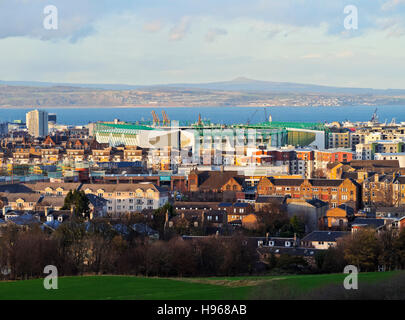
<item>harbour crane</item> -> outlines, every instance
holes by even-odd
[[[257,113],[258,109],[256,109],[253,114],[249,117],[247,121],[247,125],[249,125],[252,119],[255,115]]]
[[[154,125],[158,125],[158,126],[160,125],[160,121],[155,111],[153,109],[151,112],[153,119],[153,123]]]
[[[163,110],[162,109],[163,124],[164,125],[170,125],[170,121],[165,111]]]
[[[370,121],[374,123],[377,123],[378,121],[378,117],[377,112],[378,108],[376,108],[374,112]]]

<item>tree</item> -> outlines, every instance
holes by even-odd
[[[375,231],[372,229],[362,229],[364,230],[359,230],[351,236],[344,238],[344,255],[345,259],[348,263],[356,266],[362,271],[375,271],[378,266],[378,260],[381,250],[381,245],[378,240]]]
[[[90,211],[90,210],[89,206],[90,202],[84,191],[82,191],[74,190],[72,193],[71,189],[66,196],[64,201],[64,205],[61,210],[71,210],[73,207],[75,215],[79,217],[89,217]]]
[[[396,265],[398,261],[396,261],[397,253],[398,253],[395,249],[395,243],[396,243],[394,235],[392,231],[393,230],[388,230],[381,232],[378,236],[378,241],[380,242],[381,246],[381,252],[379,258],[379,264],[383,265],[385,268],[385,270],[392,270]]]
[[[330,247],[326,250],[318,251],[315,256],[315,259],[317,267],[320,272],[329,273],[337,273],[342,272],[347,263],[345,260],[344,255],[343,248],[339,245],[336,247]]]
[[[290,223],[293,231],[300,239],[305,233],[305,224],[302,219],[294,215],[290,220]]]
[[[394,248],[396,255],[396,264],[402,269],[404,269],[405,267],[405,228],[401,230],[397,239],[395,239],[394,244]]]

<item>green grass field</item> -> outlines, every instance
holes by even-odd
[[[130,299],[143,300],[147,299],[154,300],[164,299],[171,300],[199,300],[210,299],[214,300],[233,299],[251,299],[260,298],[259,288],[270,288],[274,283],[278,288],[287,287],[304,292],[331,283],[343,284],[344,274],[329,274],[327,275],[313,275],[269,276],[265,277],[199,278],[174,279],[137,277],[127,276],[97,276],[63,277],[59,278],[59,290],[45,290],[43,286],[43,279],[6,282],[0,282],[0,299],[45,300],[55,300],[62,299],[77,300],[86,299],[97,300],[122,299],[126,300]],[[384,273],[363,273],[359,275],[359,286],[365,282],[379,281],[390,278],[394,273],[388,272]]]

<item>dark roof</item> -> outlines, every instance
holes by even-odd
[[[328,179],[310,179],[309,182],[310,182],[312,186],[319,187],[325,187],[330,186],[337,187],[341,185],[344,180],[338,180],[332,179],[334,180]]]
[[[223,203],[218,204],[218,207],[231,207],[232,205],[232,203],[223,202]]]
[[[234,207],[238,207],[245,208],[249,206],[249,205],[248,203],[238,202],[234,204]]]
[[[132,226],[132,229],[136,232],[143,235],[149,235],[147,236],[156,235],[160,234],[155,230],[151,228],[147,225],[142,223],[137,223]]]
[[[347,215],[354,215],[355,210],[353,208],[346,204],[342,204],[337,207],[346,211]]]
[[[405,207],[376,207],[376,213],[398,213],[405,214]]]
[[[202,183],[200,187],[202,189],[218,189],[220,188],[232,178],[236,178],[237,176],[237,172],[235,171],[212,171],[208,172],[208,178],[203,182]]]
[[[319,250],[311,248],[290,247],[261,247],[256,250],[261,254],[272,254],[270,253],[277,254],[283,254],[295,256],[307,256],[305,257],[315,256],[315,255]]]
[[[303,242],[321,241],[330,242],[336,242],[337,239],[346,236],[350,234],[350,232],[338,231],[313,231],[302,239]]]
[[[399,161],[397,160],[354,160],[350,162],[350,166],[354,168],[375,167],[373,168],[399,168]]]
[[[256,200],[256,203],[277,203],[281,204],[284,202],[285,196],[273,195],[259,195]]]
[[[375,228],[377,228],[385,224],[385,220],[384,219],[370,218],[366,218],[356,217],[352,223],[352,227],[354,225],[364,225],[369,226]]]
[[[358,177],[358,173],[356,172],[343,172],[342,174],[342,178],[345,179],[347,178],[352,179],[357,179]]]
[[[302,179],[272,179],[271,181],[274,185],[283,186],[299,186],[306,180]]]
[[[317,208],[323,207],[324,206],[328,206],[328,203],[318,199],[309,199],[311,200],[306,200],[306,202],[312,205]]]
[[[30,187],[29,189],[29,184],[26,185],[22,184],[1,184],[0,187],[0,192],[13,193],[33,193],[33,191]]]

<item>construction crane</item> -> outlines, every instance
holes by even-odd
[[[163,110],[162,109],[163,124],[164,125],[170,125],[170,121],[165,111]]]
[[[153,110],[152,109],[151,113],[153,117],[153,123],[154,125],[158,125],[158,126],[160,125],[160,121],[155,111]]]

